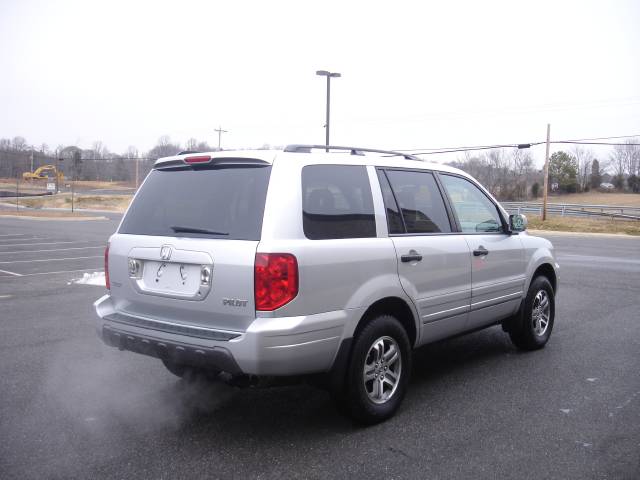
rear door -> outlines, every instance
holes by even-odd
[[[245,164],[193,166],[188,165],[153,170],[145,181],[122,222],[118,233],[111,238],[109,257],[111,293],[119,313],[182,324],[243,332],[255,317],[254,296],[254,259],[260,237],[264,207],[271,166],[263,161]]]
[[[403,288],[417,306],[422,322],[421,344],[449,336],[464,330],[467,323],[471,292],[471,268],[469,247],[463,236],[453,233],[453,226],[439,187],[432,172],[421,170],[386,169],[377,171],[387,214],[389,233],[396,249],[398,272]]]
[[[525,274],[524,250],[519,236],[509,234],[504,221],[493,201],[475,184],[462,176],[441,173],[439,176],[448,196],[461,231],[471,251],[472,273],[472,294],[468,325],[470,329],[490,324],[513,313],[518,307],[524,290]]]

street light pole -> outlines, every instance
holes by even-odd
[[[331,78],[337,78],[341,77],[341,74],[336,72],[331,72],[324,70],[315,71],[317,75],[326,77],[326,112],[325,135],[325,145],[328,147],[330,144],[330,82]],[[328,153],[328,148],[326,150]]]

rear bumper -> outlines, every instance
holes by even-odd
[[[234,374],[243,373],[229,351],[223,348],[214,346],[210,348],[157,338],[149,335],[141,335],[104,325],[101,330],[100,335],[104,343],[110,346],[162,359],[169,359],[177,363],[199,367],[221,370]]]
[[[306,316],[263,318],[256,318],[245,332],[222,331],[129,315],[125,312],[115,310],[114,303],[108,294],[94,303],[98,317],[97,333],[107,345],[130,351],[191,365],[217,369],[234,374],[273,375],[280,376],[324,372],[331,369],[343,338],[350,335],[353,327],[364,311],[359,309],[329,312]]]

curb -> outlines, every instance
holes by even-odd
[[[567,231],[544,230],[532,229],[527,229],[527,232],[537,235],[553,235],[570,236],[593,237],[600,237],[621,238],[636,239],[640,239],[640,236],[636,235],[632,235],[624,233],[601,233],[589,232]]]

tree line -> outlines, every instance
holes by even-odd
[[[640,139],[634,138],[613,147],[608,156],[599,160],[591,150],[581,145],[576,145],[567,151],[562,150],[552,153],[549,160],[549,192],[564,193],[584,192],[595,189],[626,191],[640,193]],[[464,156],[448,164],[465,171],[476,178],[498,198],[502,200],[527,200],[542,195],[543,183],[543,170],[535,167],[529,151],[514,149],[495,149],[477,154],[465,152]]]
[[[23,172],[32,171],[43,165],[51,164],[59,167],[68,179],[108,181],[134,181],[137,175],[140,180],[144,178],[157,158],[174,155],[182,151],[209,151],[218,150],[206,142],[191,138],[183,145],[177,142],[172,142],[169,136],[165,135],[159,138],[155,146],[146,152],[141,152],[134,146],[129,146],[125,152],[117,153],[110,151],[102,141],[94,141],[89,148],[60,145],[52,149],[46,143],[36,146],[29,144],[24,137],[0,138],[0,178],[20,178]]]
[[[141,152],[131,145],[124,153],[111,152],[101,141],[96,141],[88,148],[60,145],[53,149],[44,144],[38,146],[30,145],[24,137],[0,138],[0,177],[9,178],[21,177],[22,173],[46,164],[56,164],[68,179],[108,181],[133,181],[138,177],[141,181],[150,170],[156,158],[174,155],[182,151],[213,151],[217,149],[206,142],[191,138],[183,145],[172,141],[169,136],[163,134],[149,151]],[[634,138],[619,145],[615,145],[605,158],[597,159],[592,150],[578,144],[568,150],[555,151],[550,157],[549,168],[549,181],[550,191],[558,193],[582,192],[599,188],[608,182],[619,191],[640,192],[640,139]],[[535,167],[530,150],[510,149],[494,149],[479,153],[467,152],[461,157],[449,164],[467,172],[476,178],[501,200],[526,200],[542,195],[543,173],[541,169]]]

